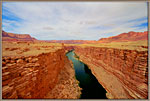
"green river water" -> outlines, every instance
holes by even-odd
[[[91,71],[88,67],[88,66],[84,64],[84,63],[80,61],[76,58],[75,59],[75,55],[74,51],[71,51],[66,54],[66,55],[69,59],[70,60],[72,61],[74,66],[76,79],[80,82],[79,85],[83,90],[82,91],[81,97],[79,98],[84,99],[107,99],[106,96],[106,91],[101,85],[95,77],[91,72]]]

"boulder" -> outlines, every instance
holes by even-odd
[[[18,58],[17,63],[23,63],[24,62],[23,59],[19,59]]]

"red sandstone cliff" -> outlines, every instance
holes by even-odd
[[[120,49],[91,47],[81,48],[83,47],[74,47],[75,51],[75,53],[79,56],[81,61],[88,65],[92,72],[96,77],[101,85],[107,90],[107,94],[106,94],[108,98],[117,99],[147,99],[148,97],[148,52],[146,51],[126,50]]]
[[[36,39],[32,37],[28,34],[20,34],[8,33],[4,31],[2,31],[2,41],[35,41]]]
[[[105,42],[103,43],[108,42],[118,42],[131,41],[147,40],[148,40],[148,31],[142,32],[135,32],[131,31],[131,32],[119,34],[119,35],[106,38],[102,38],[98,41],[101,42]]]
[[[132,41],[147,40],[148,40],[148,31],[142,32],[134,32],[132,31],[127,33],[123,33],[116,36],[114,36],[107,38],[101,38],[101,39],[97,41],[93,40],[38,40],[32,37],[28,34],[20,34],[8,33],[4,31],[2,31],[2,40],[5,41],[38,41],[45,42],[58,43],[73,44],[90,44],[107,42],[107,43],[112,42],[117,42]]]
[[[97,41],[95,40],[48,40],[45,42],[58,43],[73,44],[87,44],[102,43],[117,42],[136,41],[144,40],[148,40],[148,31],[142,32],[137,32],[131,31],[127,33],[122,33],[116,36],[114,36],[106,38],[102,38]]]
[[[80,93],[80,89],[75,79],[75,74],[72,66],[71,66],[69,61],[65,55],[65,50],[63,49],[58,49],[57,51],[53,52],[45,53],[34,56],[11,57],[7,57],[3,56],[2,63],[2,98],[5,99],[12,99],[23,98],[27,99],[30,98],[37,98],[35,99],[48,98],[63,99],[70,98],[74,99],[79,97]]]

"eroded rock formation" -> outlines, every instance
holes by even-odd
[[[10,33],[3,31],[2,32],[2,40],[5,41],[35,41],[36,39],[32,37],[28,34],[18,34]]]
[[[75,53],[79,56],[81,61],[88,65],[92,72],[98,80],[101,85],[107,90],[107,94],[106,94],[108,98],[117,99],[144,99],[148,98],[148,53],[149,52],[145,51],[125,50],[109,48],[87,47],[84,48],[80,47],[74,47],[75,51]]]
[[[68,59],[66,58],[65,53],[70,50],[74,49],[76,54],[79,56],[81,61],[88,65],[92,72],[98,80],[101,85],[107,90],[107,94],[106,94],[108,98],[122,99],[146,99],[148,96],[148,62],[147,64],[148,56],[148,51],[142,51],[122,49],[118,49],[102,47],[95,47],[91,46],[91,47],[86,46],[82,47],[76,45],[74,46],[71,45],[69,46],[62,44],[51,45],[50,43],[45,43],[43,42],[70,43],[96,43],[93,41],[72,40],[56,41],[55,40],[49,41],[38,41],[38,43],[30,42],[26,42],[27,41],[34,41],[36,40],[29,35],[22,35],[10,33],[3,32],[2,33],[3,37],[3,41],[8,41],[8,43],[3,42],[3,46],[2,51],[3,49],[2,68],[2,98],[61,98],[59,99],[66,98],[78,98],[81,93],[80,88],[77,81],[76,82],[75,77],[74,71]],[[147,32],[141,33],[130,32],[128,33],[124,33],[120,35],[113,37],[101,40],[96,42],[115,42],[126,41],[147,40]],[[25,41],[25,42],[13,42],[11,43],[10,41]],[[143,48],[149,48],[146,46],[139,46]],[[21,57],[12,57],[16,55]]]
[[[78,98],[80,94],[80,89],[78,85],[78,83],[75,79],[74,71],[72,67],[71,66],[69,61],[65,55],[65,53],[64,49],[58,49],[58,50],[54,52],[44,53],[37,56],[33,56],[23,57],[25,56],[19,57],[3,57],[2,66],[2,99],[15,98],[63,98]],[[54,91],[53,88],[57,88],[58,85],[61,85],[61,91],[57,92],[51,92]],[[65,76],[64,80],[68,83],[68,81],[70,86],[69,86],[64,83],[64,84],[59,82],[63,81],[64,82],[65,81],[60,79],[63,79],[59,77],[63,77]],[[65,93],[60,92],[64,90],[64,89],[67,90],[70,95],[70,96],[65,95]],[[49,96],[46,94],[50,93],[54,95],[58,95],[55,93],[59,93],[57,94],[61,96],[60,97],[56,96]],[[66,72],[69,74],[63,74],[60,72]],[[68,89],[72,89],[73,90],[68,90]],[[75,92],[74,93],[74,94],[71,93]]]
[[[131,31],[127,33],[122,33],[116,36],[114,36],[106,38],[101,38],[98,42],[102,43],[100,42],[104,43],[115,42],[123,42],[128,41],[126,42],[131,41],[135,41],[144,40],[148,40],[148,31],[142,32],[137,32]]]

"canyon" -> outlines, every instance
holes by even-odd
[[[126,50],[117,49],[107,48],[87,47],[85,48],[79,47],[74,47],[75,52],[79,57],[79,59],[83,62],[88,65],[92,72],[98,80],[101,85],[106,89],[107,93],[107,97],[111,99],[147,99],[148,97],[148,52],[146,51]]]
[[[78,86],[78,82],[75,78],[75,73],[71,63],[67,58],[65,55],[65,50],[61,47],[51,49],[51,46],[48,47],[48,46],[43,49],[42,51],[41,47],[35,50],[34,48],[37,48],[37,44],[38,46],[39,44],[30,43],[30,44],[25,43],[3,42],[3,47],[2,68],[2,98],[5,99],[15,99],[19,98],[20,99],[24,98],[27,99],[39,99],[43,98],[48,99],[63,99],[70,98],[75,99],[80,97],[80,93],[81,88]],[[22,45],[26,47],[26,50],[19,54],[15,53],[21,48],[25,48]],[[9,51],[7,48],[4,47],[9,47]],[[47,53],[45,50],[48,50]],[[35,54],[33,53],[36,52]]]
[[[2,98],[5,99],[41,99],[41,98],[48,99],[79,99],[81,94],[82,88],[80,88],[79,83],[75,76],[75,72],[74,67],[72,61],[69,60],[65,54],[73,49],[79,60],[88,66],[92,73],[107,92],[106,93],[107,98],[112,99],[148,99],[148,44],[147,40],[148,32],[134,32],[124,33],[114,37],[101,39],[98,41],[86,41],[78,40],[74,41],[70,40],[63,40],[57,41],[53,40],[49,41],[41,41],[27,35],[9,34],[3,31],[2,52]]]

